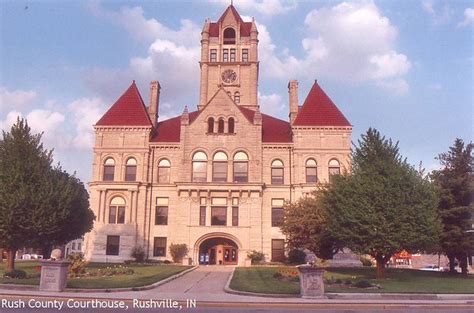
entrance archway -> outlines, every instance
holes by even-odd
[[[196,242],[198,253],[198,264],[221,265],[236,265],[238,262],[238,253],[239,245],[237,241],[232,238],[228,235],[218,234],[205,236],[207,238],[202,238]]]

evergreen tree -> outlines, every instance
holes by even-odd
[[[14,257],[18,249],[24,247],[42,247],[65,243],[69,241],[80,237],[92,228],[94,216],[89,208],[87,191],[78,179],[61,170],[60,166],[52,168],[52,151],[47,150],[42,146],[40,134],[33,135],[25,119],[18,119],[9,132],[3,132],[3,137],[0,142],[0,247],[7,249],[7,271],[14,270]]]
[[[448,152],[440,154],[437,158],[443,167],[441,170],[433,171],[432,176],[434,182],[439,189],[440,196],[439,211],[442,220],[443,228],[440,240],[441,244],[441,249],[448,257],[450,264],[450,272],[455,273],[455,259],[458,260],[463,273],[467,275],[467,259],[474,251],[473,235],[466,231],[471,229],[474,206],[473,202],[474,192],[474,187],[473,164],[474,163],[473,152],[474,145],[471,143],[465,145],[461,139],[456,139],[452,147],[450,147]]]
[[[337,176],[327,190],[323,191],[321,202],[325,212],[329,236],[342,243],[353,251],[362,254],[368,254],[375,258],[377,265],[377,278],[385,278],[385,265],[395,253],[404,250],[414,253],[435,248],[439,238],[440,224],[437,212],[438,199],[434,188],[429,181],[425,178],[403,159],[399,153],[398,144],[393,144],[391,140],[381,136],[379,132],[374,129],[370,129],[362,137],[353,153],[353,175]]]

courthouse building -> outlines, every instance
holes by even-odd
[[[188,255],[194,264],[246,264],[247,252],[254,250],[264,252],[267,261],[279,261],[285,257],[284,236],[280,230],[284,202],[296,200],[320,186],[330,182],[331,176],[349,170],[352,125],[315,81],[301,105],[298,99],[298,81],[290,80],[288,84],[288,120],[282,120],[260,112],[258,100],[259,63],[258,52],[258,32],[255,22],[244,22],[232,4],[216,22],[206,20],[202,32],[200,68],[200,97],[195,111],[183,106],[182,115],[162,121],[158,118],[160,90],[160,82],[150,82],[150,101],[146,106],[134,81],[94,126],[96,136],[93,161],[93,177],[90,183],[91,206],[97,218],[85,242],[85,255],[88,260],[114,262],[132,259],[131,252],[136,247],[143,247],[147,259],[170,260],[169,245],[185,243],[190,248]]]

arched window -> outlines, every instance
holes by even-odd
[[[126,163],[125,174],[125,181],[136,181],[137,165],[136,159],[134,158],[129,158]]]
[[[332,181],[332,177],[335,175],[340,175],[340,164],[338,160],[334,159],[333,159],[329,161],[329,182],[331,183]]]
[[[214,118],[210,117],[208,120],[208,131],[206,132],[210,133],[214,133]]]
[[[224,133],[224,119],[222,118],[221,117],[218,121],[218,133]]]
[[[284,184],[284,166],[282,161],[280,160],[274,160],[271,165],[271,183],[274,184]]]
[[[241,103],[240,102],[240,92],[236,91],[234,94],[234,102],[237,104]]]
[[[228,169],[227,162],[228,158],[226,154],[223,152],[218,152],[214,154],[213,161],[213,172],[212,181],[215,182],[227,182],[227,173]]]
[[[158,182],[161,183],[169,183],[170,181],[170,161],[167,159],[163,159],[159,161],[158,168]]]
[[[207,155],[203,152],[199,151],[199,152],[194,153],[193,157],[192,166],[192,181],[195,182],[206,182],[207,180]]]
[[[248,157],[246,153],[244,152],[238,152],[234,155],[233,170],[233,181],[239,183],[248,182]]]
[[[224,44],[235,44],[236,33],[234,29],[229,27],[224,30]]]
[[[125,222],[125,204],[126,206],[125,200],[121,197],[115,197],[111,199],[109,207],[109,223],[112,224],[124,224]]]
[[[316,183],[317,181],[317,164],[315,160],[313,159],[308,159],[306,162],[306,183]]]
[[[113,158],[107,158],[104,162],[103,180],[106,181],[113,181],[114,179],[115,166],[115,162]]]
[[[228,133],[229,133],[233,134],[235,131],[235,122],[234,118],[230,117],[228,120]]]

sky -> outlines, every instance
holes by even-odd
[[[301,105],[315,79],[354,126],[352,139],[354,144],[369,127],[374,127],[387,137],[399,142],[400,152],[415,167],[421,162],[428,171],[440,167],[435,156],[448,150],[457,137],[469,143],[473,137],[473,93],[474,1],[329,1],[233,0],[234,5],[245,21],[255,17],[259,34],[259,102],[262,112],[287,120],[289,111],[287,84],[290,79],[299,80],[299,100]],[[34,132],[42,132],[45,146],[54,149],[55,161],[85,182],[91,181],[94,137],[93,126],[135,79],[145,103],[149,98],[149,81],[160,80],[161,87],[159,120],[163,120],[181,114],[185,105],[195,111],[198,102],[199,82],[200,33],[206,17],[216,22],[229,4],[230,0],[200,1],[118,1],[0,0],[0,128],[7,132],[18,116],[25,117]]]

